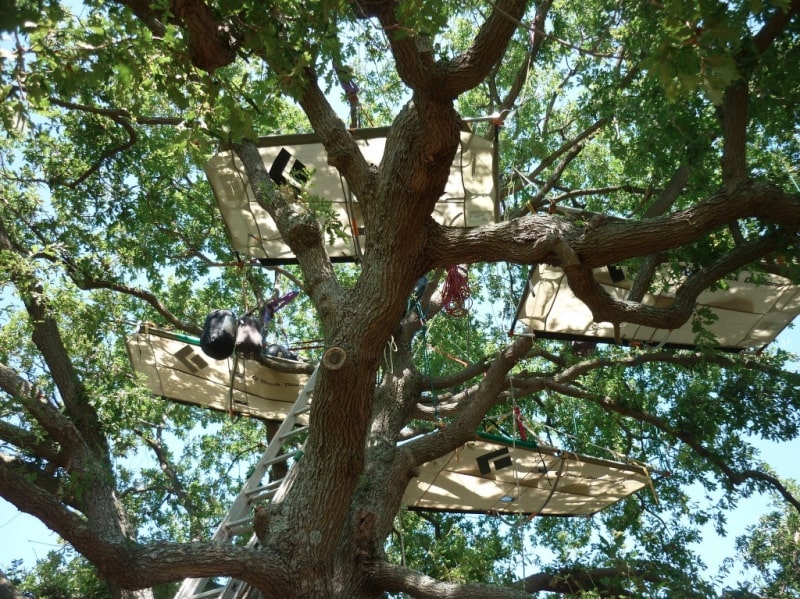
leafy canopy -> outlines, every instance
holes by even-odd
[[[0,11],[0,284],[4,307],[0,311],[0,495],[44,521],[66,539],[65,552],[50,554],[33,569],[0,563],[18,587],[37,596],[134,596],[138,584],[170,597],[181,578],[236,573],[269,594],[306,593],[319,580],[319,595],[373,596],[379,591],[427,596],[503,596],[506,591],[594,596],[717,596],[715,572],[707,572],[695,547],[707,522],[725,531],[727,513],[742,497],[771,492],[777,507],[737,541],[737,551],[749,567],[743,588],[773,597],[797,596],[798,486],[760,462],[757,442],[796,440],[800,418],[796,357],[772,346],[761,352],[719,353],[704,312],[689,310],[699,345],[691,351],[600,345],[586,349],[564,341],[507,337],[529,270],[544,262],[569,268],[574,289],[592,268],[614,262],[643,277],[657,268],[702,276],[700,289],[725,285],[723,277],[743,267],[800,280],[798,259],[798,2],[480,2],[359,1],[199,2],[15,0]],[[238,545],[222,557],[207,540],[265,447],[275,426],[157,399],[134,379],[123,340],[141,320],[197,336],[206,313],[222,306],[246,312],[261,299],[298,287],[305,292],[270,325],[269,339],[302,348],[302,359],[314,362],[332,345],[348,348],[347,374],[325,373],[296,489],[274,521],[284,534],[254,563]],[[587,454],[636,460],[651,465],[655,492],[642,492],[587,520],[412,512],[400,508],[401,492],[415,465],[461,446],[480,428],[515,437],[514,406],[542,442]],[[235,253],[201,168],[221,142],[242,148],[259,136],[314,131],[362,201],[370,246],[361,264],[332,264],[324,259],[325,234],[308,225],[331,207],[265,185],[258,190],[298,257],[298,264],[269,269]],[[461,117],[488,117],[469,126],[498,143],[498,225],[466,233],[435,228],[427,220],[444,184]],[[342,119],[352,126],[393,126],[389,156],[378,169],[359,163]],[[441,311],[442,268],[468,263],[473,307],[461,318]],[[432,280],[418,312],[407,305],[411,286],[424,273]],[[619,322],[621,309],[584,290],[599,318]],[[318,554],[304,534],[319,522],[329,523]],[[376,515],[374,531],[352,523],[360,508]],[[606,215],[604,220],[560,215],[564,207]],[[648,309],[632,299],[625,318],[648,318]]]

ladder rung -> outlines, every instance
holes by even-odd
[[[302,454],[302,450],[297,450],[291,451],[280,455],[274,458],[261,462],[261,466],[268,466],[285,461],[287,461],[291,458],[297,456],[298,454]]]
[[[284,479],[282,478],[259,487],[247,491],[247,494],[251,502],[256,498],[261,498],[273,494],[282,483]]]
[[[262,487],[249,492],[249,497],[251,501],[263,501],[266,499],[271,499],[277,492],[277,488],[271,489],[267,489]]]
[[[301,434],[305,432],[309,429],[309,425],[305,425],[292,430],[278,436],[278,440],[282,440],[293,436]]]
[[[242,528],[242,532],[252,529],[252,523],[253,517],[251,516],[246,517],[228,521],[225,526],[230,531],[235,528]]]

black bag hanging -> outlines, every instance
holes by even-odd
[[[262,352],[263,336],[261,330],[260,321],[255,317],[246,315],[239,319],[236,337],[236,351],[246,358],[257,359]]]
[[[237,320],[235,314],[229,310],[215,310],[206,317],[202,335],[200,340],[201,348],[205,354],[214,359],[222,360],[232,356],[236,343],[237,329]]]

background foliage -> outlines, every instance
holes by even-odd
[[[245,311],[261,297],[292,289],[295,266],[279,271],[255,267],[234,253],[201,167],[219,142],[312,130],[298,103],[304,69],[313,66],[326,93],[347,121],[349,107],[336,73],[345,67],[357,85],[360,126],[388,126],[409,97],[389,51],[389,40],[430,33],[437,58],[447,61],[467,49],[491,2],[396,2],[396,14],[403,27],[389,32],[358,16],[358,1],[209,2],[219,14],[234,14],[242,41],[238,60],[211,71],[195,67],[184,29],[169,20],[145,28],[133,2],[17,0],[0,15],[0,124],[0,221],[24,252],[0,251],[0,360],[57,406],[59,393],[31,337],[32,329],[13,287],[34,278],[54,314],[108,443],[121,500],[141,543],[204,539],[222,516],[267,443],[263,424],[156,399],[135,382],[122,344],[137,322],[146,321],[196,334],[207,312],[220,306]],[[701,528],[710,521],[724,531],[727,513],[745,496],[772,493],[776,506],[737,541],[738,558],[752,567],[742,585],[757,596],[800,597],[797,545],[798,511],[763,478],[738,475],[765,470],[797,498],[798,486],[759,462],[758,441],[794,441],[800,425],[798,376],[785,368],[796,357],[772,346],[757,354],[720,356],[705,344],[693,358],[650,361],[626,347],[599,346],[591,356],[603,363],[564,388],[534,389],[523,384],[573,367],[584,359],[568,343],[539,340],[533,353],[513,371],[521,386],[487,416],[485,426],[513,435],[509,406],[519,404],[534,431],[555,444],[581,453],[626,456],[652,465],[658,499],[645,491],[590,519],[525,519],[400,512],[385,547],[388,558],[445,581],[519,585],[521,576],[540,572],[567,580],[579,571],[614,577],[602,592],[574,579],[569,592],[598,596],[717,596],[724,593],[695,551]],[[682,190],[663,211],[684,209],[712,195],[722,185],[720,111],[731,89],[746,80],[750,93],[747,145],[749,174],[797,193],[800,160],[797,2],[620,2],[593,0],[587,3],[554,2],[544,22],[535,26],[533,5],[511,41],[505,58],[482,83],[456,100],[462,116],[504,115],[498,139],[503,220],[561,205],[633,219],[646,217],[678,172],[683,175]],[[465,318],[436,314],[412,346],[417,367],[424,376],[446,376],[496,353],[508,342],[508,330],[527,275],[527,266],[499,263],[470,265],[473,307]],[[52,553],[35,565],[0,564],[20,589],[40,597],[111,596],[85,559],[66,550]],[[666,257],[676,269],[689,262],[701,268],[767,227],[753,218],[699,239]],[[323,335],[307,296],[282,311],[270,334],[289,346]],[[0,394],[2,422],[47,439],[39,424],[8,393]],[[753,37],[780,10],[796,11],[779,38],[762,51]],[[767,261],[798,281],[796,239]],[[0,450],[34,469],[43,462],[0,433]],[[356,284],[358,266],[335,266],[345,288]],[[615,414],[598,402],[609,396],[617,403]],[[713,501],[697,501],[698,487],[717,499]],[[475,123],[476,131],[491,136],[489,124]],[[435,423],[420,421],[411,424],[429,431]]]

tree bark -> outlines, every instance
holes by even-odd
[[[17,589],[6,576],[4,572],[0,569],[0,599],[26,599],[25,595],[18,591]]]

